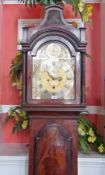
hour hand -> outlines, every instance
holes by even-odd
[[[47,71],[48,76],[52,79],[54,80],[56,78],[55,74],[51,71]]]

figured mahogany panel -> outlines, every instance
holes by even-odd
[[[67,132],[67,130],[61,126],[57,124],[49,124],[51,125],[46,125],[46,126],[42,128],[35,138],[35,154],[34,171],[33,175],[70,175],[71,169],[71,155],[72,145],[71,143],[72,139]]]
[[[50,118],[50,116],[49,115],[49,119],[37,119],[41,117],[37,115],[34,115],[34,119],[31,115],[30,122],[30,139],[29,160],[29,175],[59,175],[77,175],[77,128],[76,130],[77,121],[73,119],[58,119]],[[60,167],[58,168],[56,170],[56,167]],[[64,172],[63,173],[63,174],[60,173]]]

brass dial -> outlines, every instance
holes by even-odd
[[[50,73],[49,71],[45,71],[43,72],[41,80],[43,88],[49,92],[54,93],[56,93],[62,90],[63,86],[64,87],[67,80],[66,74],[65,73],[63,69],[58,69],[60,68],[56,69],[56,73],[55,75],[52,71],[52,74],[50,70]]]
[[[52,42],[45,45],[40,48],[38,54],[38,58],[37,56],[33,58],[33,70],[32,89],[32,98],[35,99],[74,99],[75,97],[74,87],[75,81],[74,73],[75,71],[75,60],[70,57],[70,54],[66,47],[63,44],[59,43]]]

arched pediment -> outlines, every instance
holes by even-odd
[[[77,29],[70,24],[68,24],[64,18],[62,10],[63,10],[63,8],[59,6],[53,5],[52,6],[48,6],[46,9],[45,15],[39,27],[31,29],[26,27],[25,29],[24,27],[25,42],[23,42],[22,47],[23,45],[23,50],[33,50],[33,48],[39,45],[40,48],[41,44],[45,44],[43,43],[46,42],[50,40],[54,41],[55,36],[56,37],[56,41],[64,42],[63,40],[65,40],[65,43],[69,48],[69,43],[74,47],[75,51],[85,52],[86,44],[81,38],[82,38],[82,33],[85,33],[82,31],[86,28],[77,28]],[[77,35],[78,32],[79,38]]]
[[[36,42],[40,42],[39,46],[40,48],[41,43],[44,44],[44,39],[45,41],[47,38],[47,41],[52,40],[53,42],[55,37],[58,41],[62,42],[62,39],[66,41],[68,43],[67,46],[70,42],[71,44],[75,49],[77,51],[85,51],[86,45],[86,43],[82,43],[77,36],[76,36],[69,30],[67,29],[66,31],[65,27],[62,27],[58,28],[58,26],[47,26],[49,27],[44,27],[39,30],[34,34],[33,35],[29,40],[29,43],[28,43],[31,50],[33,49],[33,47],[38,43]],[[41,41],[42,39],[43,41]]]

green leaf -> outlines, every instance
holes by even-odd
[[[23,53],[21,52],[17,52],[15,59],[11,61],[10,71],[10,75],[13,86],[17,87],[16,88],[16,89],[20,89],[22,84],[21,83],[22,69],[23,65],[22,67],[23,59],[22,61]]]
[[[78,122],[82,122],[88,129],[91,127],[91,124],[89,120],[88,120],[84,117],[80,116]]]
[[[82,149],[85,154],[88,154],[90,150],[89,144],[88,144],[86,140],[81,137],[79,137],[79,145],[81,149]]]

